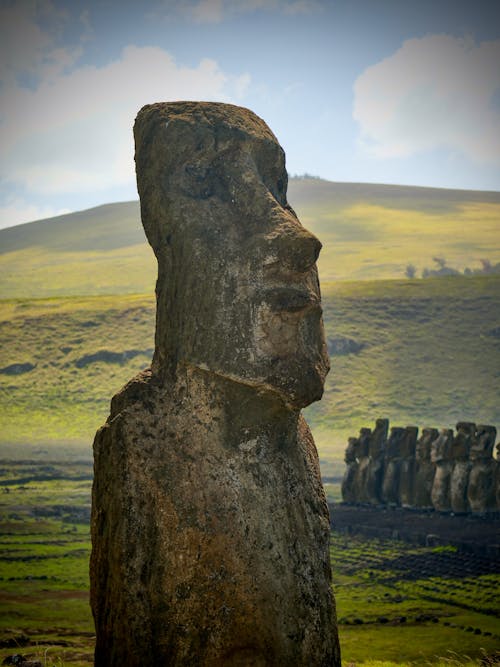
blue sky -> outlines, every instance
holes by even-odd
[[[500,190],[500,3],[495,0],[155,0],[140,2],[105,0],[98,2],[46,0],[0,1],[0,227],[94,206],[103,203],[136,198],[133,156],[132,127],[136,113],[145,103],[182,99],[226,101],[249,107],[267,121],[286,151],[288,171],[294,175],[306,172],[336,181],[395,183],[471,189]]]

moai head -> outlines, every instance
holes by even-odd
[[[359,436],[357,440],[356,451],[356,455],[358,460],[368,457],[369,451],[369,445],[371,434],[371,428],[361,428]]]
[[[450,457],[453,459],[468,459],[471,446],[474,440],[476,429],[476,424],[469,422],[458,422],[456,425],[456,434],[451,445]]]
[[[287,177],[284,152],[266,124],[249,110],[220,103],[178,102],[148,105],[139,112],[134,126],[137,180],[144,230],[158,260],[156,345],[153,372],[172,376],[182,367],[196,367],[256,388],[258,392],[279,394],[291,407],[300,408],[320,398],[329,364],[324,335],[316,261],[321,247],[319,240],[303,228],[286,199]]]
[[[379,418],[376,422],[375,428],[371,435],[369,445],[369,455],[374,460],[383,458],[385,450],[389,426],[389,419]]]
[[[400,454],[402,458],[409,459],[414,459],[415,457],[417,437],[418,437],[418,427],[411,426],[407,426],[404,430],[404,434],[402,438],[400,449]]]
[[[470,457],[472,461],[481,460],[488,460],[492,459],[497,432],[495,427],[490,425],[477,425],[476,435],[470,449]]]
[[[441,463],[450,460],[451,447],[453,440],[453,430],[449,429],[442,429],[436,439],[431,444],[431,461],[435,464]]]
[[[430,461],[431,451],[431,443],[438,437],[439,433],[437,429],[433,428],[423,428],[421,437],[417,440],[416,447],[416,460],[420,462],[424,462]]]
[[[356,460],[356,454],[358,438],[353,437],[349,437],[347,447],[345,451],[345,457],[344,459],[346,464],[353,464]]]
[[[401,427],[391,427],[390,434],[387,443],[385,452],[385,456],[386,460],[390,460],[398,458],[401,456],[401,447],[402,443],[405,433],[405,429]]]

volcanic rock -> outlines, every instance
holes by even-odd
[[[287,179],[283,151],[265,123],[250,111],[227,104],[182,102],[144,106],[135,123],[137,177],[143,225],[158,260],[156,338],[152,367],[128,383],[112,400],[110,417],[96,435],[92,517],[91,602],[96,626],[95,667],[181,666],[340,666],[340,661],[329,559],[329,518],[313,438],[299,410],[321,397],[328,361],[322,322],[316,262],[321,243],[302,227],[286,199]]]

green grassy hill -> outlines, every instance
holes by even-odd
[[[401,280],[407,263],[430,266],[434,255],[444,256],[450,265],[462,268],[486,257],[493,263],[500,261],[499,227],[500,193],[461,191],[382,185],[332,183],[318,179],[291,179],[288,197],[305,225],[318,235],[324,244],[320,263],[326,328],[332,355],[332,367],[323,400],[306,411],[326,466],[324,472],[340,471],[346,438],[379,416],[388,416],[395,423],[451,427],[459,418],[500,425],[499,386],[500,279],[496,276]],[[155,261],[141,229],[138,202],[125,202],[0,230],[0,343],[1,452],[17,452],[18,445],[42,453],[48,447],[88,455],[93,433],[106,417],[110,397],[136,372],[148,365],[153,350]],[[349,279],[370,278],[359,282],[345,281]]]
[[[412,263],[420,270],[432,266],[434,256],[444,257],[450,265],[462,270],[466,267],[479,267],[480,260],[485,258],[494,263],[500,262],[499,228],[500,218],[500,193],[367,184],[334,183],[317,179],[290,179],[289,200],[305,226],[315,233],[323,243],[319,264],[322,281],[344,280],[402,278],[407,264]],[[154,256],[145,239],[140,222],[138,202],[127,202],[102,206],[90,210],[0,230],[0,298],[103,294],[152,293],[156,271]]]
[[[331,351],[332,370],[328,377],[323,400],[305,410],[318,444],[324,474],[339,473],[343,468],[342,459],[347,437],[364,425],[370,426],[378,416],[387,416],[397,425],[449,427],[460,419],[500,425],[500,293],[500,276],[389,281],[325,283],[323,287],[325,325]],[[0,301],[0,403],[1,407],[0,456],[17,456],[20,444],[26,454],[53,452],[89,457],[93,434],[106,418],[111,396],[129,379],[149,364],[154,344],[154,300],[153,296],[119,295],[29,300],[20,299]]]

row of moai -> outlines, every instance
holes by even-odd
[[[342,495],[344,502],[431,509],[441,512],[466,513],[484,513],[500,511],[500,442],[497,446],[497,460],[492,457],[496,438],[496,427],[487,425],[479,425],[469,422],[457,422],[455,434],[452,429],[424,428],[418,438],[418,428],[413,426],[389,428],[389,419],[378,419],[374,429],[362,428],[358,437],[349,438],[345,456],[347,468],[342,483]]]

